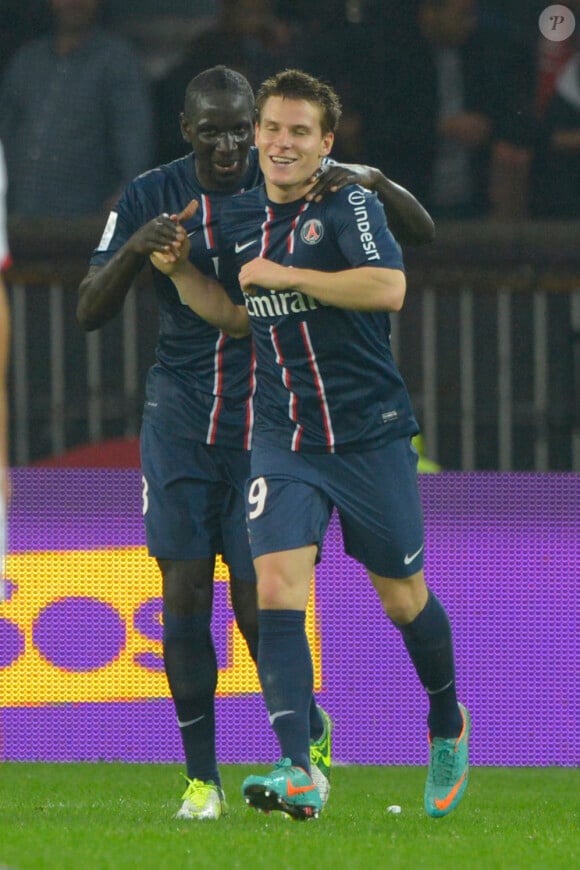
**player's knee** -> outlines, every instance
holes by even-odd
[[[386,605],[382,604],[389,619],[399,626],[403,626],[408,624],[414,620],[420,611],[414,602],[410,601],[405,602],[400,601]]]
[[[384,611],[391,620],[398,625],[406,625],[415,619],[425,606],[428,595],[428,591],[424,581],[423,572],[405,579],[379,578],[371,575],[376,589],[379,595]]]
[[[305,591],[299,586],[290,582],[281,574],[271,573],[258,578],[258,609],[305,609],[308,596],[308,586]]]
[[[281,609],[306,610],[309,596],[313,567],[315,547],[298,550],[289,558],[284,554],[274,554],[260,557],[255,560],[257,579],[258,609]]]
[[[176,561],[172,560],[157,560],[162,573],[163,587],[163,598],[164,610],[172,613],[177,616],[184,617],[197,613],[203,613],[211,610],[213,597],[213,567],[205,560]]]
[[[258,588],[258,609],[286,609],[289,605],[288,586],[278,578],[272,577],[268,577],[259,583]]]

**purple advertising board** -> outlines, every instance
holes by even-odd
[[[18,469],[13,474],[14,495],[9,520],[10,551],[0,618],[0,756],[6,760],[180,762],[181,746],[162,666],[160,585],[156,565],[146,554],[141,509],[141,476],[136,470]],[[454,630],[459,698],[470,708],[473,722],[472,760],[475,765],[576,766],[580,759],[575,737],[578,720],[578,592],[580,577],[580,475],[571,473],[457,473],[420,476],[426,531],[426,571],[428,582],[447,607]],[[339,524],[333,516],[316,575],[307,623],[314,659],[317,696],[335,721],[334,754],[338,763],[393,765],[426,763],[426,700],[396,629],[386,619],[362,567],[344,555]],[[220,670],[217,703],[219,758],[223,763],[276,761],[279,753],[269,726],[254,669],[233,624],[224,567],[215,572],[214,632]]]

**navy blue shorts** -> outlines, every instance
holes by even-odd
[[[417,481],[417,453],[406,436],[376,449],[354,453],[330,454],[295,453],[279,448],[253,446],[251,463],[251,477],[246,485],[246,509],[251,551],[254,558],[266,554],[316,544],[320,549],[334,506],[339,514],[346,552],[375,574],[385,577],[402,578],[412,575],[423,567],[423,517]]]
[[[250,471],[249,451],[211,446],[185,439],[160,430],[144,421],[141,430],[141,460],[143,472],[143,506],[147,543],[150,555],[160,559],[185,560],[213,557],[219,553],[236,579],[256,582],[247,536],[244,501],[244,486]]]

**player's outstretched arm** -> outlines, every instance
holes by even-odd
[[[427,211],[415,197],[408,190],[389,179],[377,168],[359,164],[344,164],[336,163],[325,166],[313,179],[314,185],[307,195],[306,199],[319,201],[327,195],[336,191],[349,184],[358,184],[375,192],[385,208],[390,230],[400,244],[418,246],[432,242],[435,237],[435,224]]]
[[[404,272],[397,269],[362,266],[337,272],[328,272],[283,266],[264,258],[256,258],[242,266],[239,278],[242,289],[250,295],[254,294],[256,287],[264,287],[279,292],[297,290],[320,301],[337,307],[361,311],[386,311],[395,312],[401,309],[404,301],[406,289],[406,281]]]
[[[230,298],[221,284],[215,280],[202,274],[188,259],[189,240],[183,231],[179,236],[181,247],[174,247],[168,252],[153,252],[150,256],[151,261],[155,267],[171,278],[183,303],[187,304],[198,316],[235,338],[245,337],[250,331],[249,317],[244,305],[236,305]]]
[[[117,315],[121,310],[130,287],[150,255],[155,251],[170,251],[174,245],[178,245],[178,222],[192,216],[197,208],[197,204],[193,200],[182,213],[171,217],[167,214],[162,214],[140,227],[114,255],[105,266],[92,266],[79,286],[77,308],[77,319],[82,328],[88,331],[100,328]]]

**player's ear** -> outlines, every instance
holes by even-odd
[[[320,152],[320,157],[328,156],[332,148],[334,141],[334,133],[329,131],[323,135]]]
[[[191,133],[189,123],[183,111],[179,116],[179,122],[183,140],[191,144]]]

